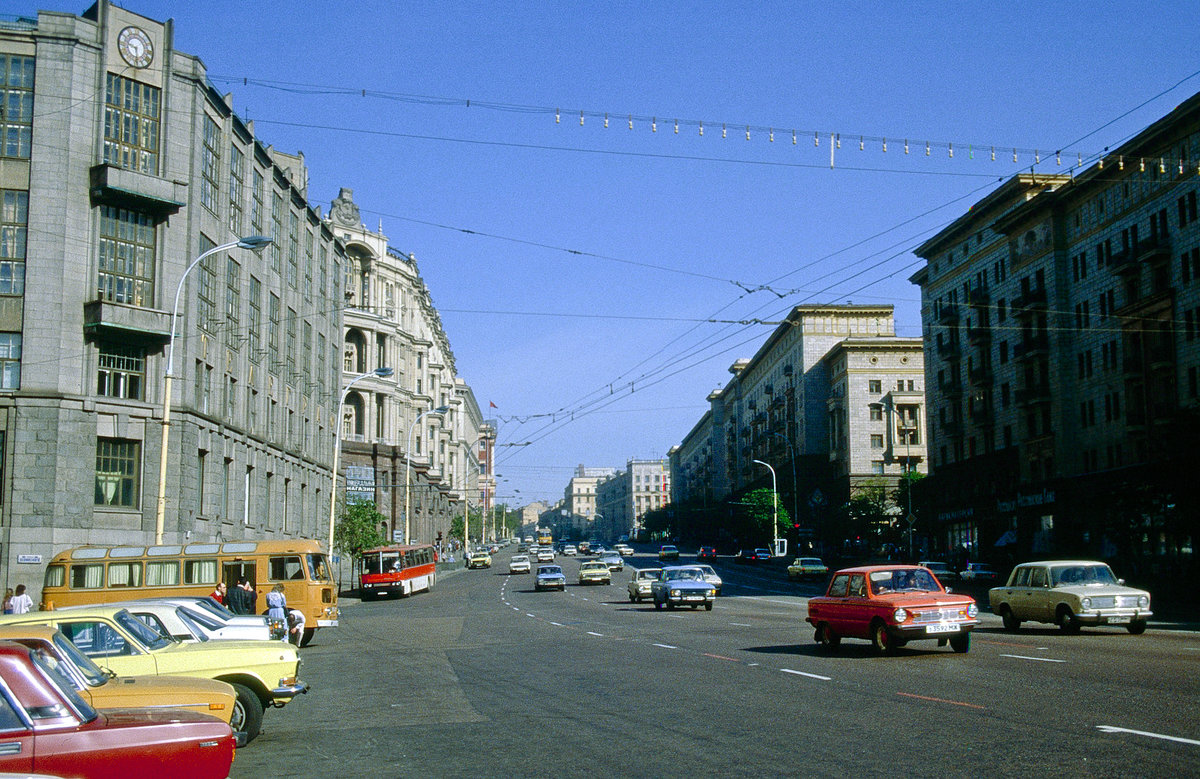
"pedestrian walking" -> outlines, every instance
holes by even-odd
[[[274,619],[278,619],[286,623],[288,610],[284,590],[282,583],[277,583],[273,588],[266,596],[267,612],[267,616]]]
[[[226,597],[226,605],[233,613],[243,615],[251,615],[255,614],[257,595],[245,576],[239,578],[235,587],[229,591]]]
[[[24,614],[30,612],[33,608],[33,601],[26,591],[26,585],[22,584],[18,584],[16,588],[15,593],[10,602],[11,609],[13,614]]]

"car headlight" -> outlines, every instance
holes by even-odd
[[[670,595],[673,596],[679,596],[680,594],[680,590],[676,589],[671,589],[670,591]]]
[[[1149,607],[1150,603],[1150,598],[1146,595],[1142,595],[1137,599],[1138,607],[1144,609]]]
[[[979,612],[977,605],[975,603],[971,603],[967,609],[967,616],[970,618],[976,618]]]
[[[1084,610],[1090,610],[1092,604],[1090,598],[1086,597],[1081,599],[1081,608]]]
[[[897,608],[893,613],[893,618],[896,623],[901,623],[905,621],[908,617],[908,613],[906,609],[902,608]]]

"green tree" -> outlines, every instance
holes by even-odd
[[[765,543],[784,535],[785,530],[791,526],[791,518],[784,504],[772,490],[763,488],[751,491],[741,501],[745,505],[746,524],[744,529],[749,538],[743,537],[743,545],[756,544],[761,540]],[[777,511],[778,526],[773,528],[773,521]]]
[[[901,531],[895,515],[895,505],[888,496],[886,488],[879,484],[868,484],[856,488],[847,506],[848,528],[854,536],[870,539],[873,547],[878,548],[887,543],[898,544],[901,540]]]
[[[375,503],[368,501],[357,501],[350,504],[341,518],[336,524],[334,534],[334,548],[353,559],[363,550],[386,544],[384,530],[386,519],[376,508]]]

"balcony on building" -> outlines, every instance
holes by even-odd
[[[957,306],[952,304],[941,305],[937,320],[939,323],[946,324],[957,321],[959,314]]]
[[[1050,400],[1050,394],[1048,385],[1040,383],[1017,389],[1015,398],[1016,402],[1019,406],[1026,406],[1049,402]]]
[[[967,373],[969,385],[990,385],[993,378],[992,370],[986,366],[976,366],[969,369]]]
[[[990,345],[992,338],[991,328],[986,326],[969,326],[967,329],[967,340],[969,345],[978,347]]]
[[[1044,310],[1046,306],[1047,296],[1045,287],[1038,287],[1025,290],[1011,301],[1011,308],[1014,315],[1030,314],[1038,310]]]
[[[937,351],[939,356],[946,362],[953,362],[961,359],[961,350],[959,344],[956,340],[947,340],[937,345]]]
[[[1013,359],[1019,361],[1023,361],[1045,356],[1048,352],[1049,348],[1048,336],[1044,333],[1025,337],[1014,345],[1013,354]]]
[[[962,438],[965,432],[963,423],[958,420],[953,420],[941,423],[941,430],[948,436],[956,438]]]
[[[967,300],[969,306],[975,308],[985,308],[989,306],[991,298],[989,293],[986,289],[980,288],[974,288],[968,293]]]
[[[972,422],[977,426],[986,427],[994,426],[996,422],[994,410],[984,404],[970,411],[969,416]]]

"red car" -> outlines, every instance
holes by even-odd
[[[815,627],[815,640],[833,650],[843,638],[858,638],[870,640],[878,654],[889,653],[913,640],[936,639],[939,646],[950,645],[955,652],[964,653],[969,650],[970,630],[979,624],[977,604],[970,596],[948,593],[929,569],[912,565],[879,565],[842,569],[833,574],[825,596],[809,600],[807,621]]]
[[[214,717],[180,709],[114,709],[99,713],[80,697],[68,680],[55,669],[52,657],[11,642],[0,643],[0,772],[35,773],[95,779],[126,777],[186,777],[190,779],[220,779],[229,775],[234,753],[234,736],[229,725]]]

